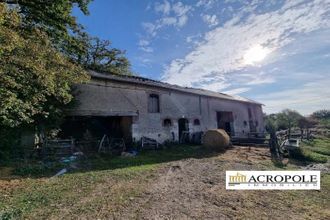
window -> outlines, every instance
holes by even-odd
[[[164,118],[163,125],[164,127],[168,127],[172,126],[172,122],[171,119],[167,119],[169,118],[165,119]]]
[[[151,94],[149,95],[148,104],[148,112],[151,113],[157,113],[161,112],[159,110],[159,95],[155,94]]]
[[[200,120],[198,119],[194,119],[193,125],[194,123],[195,126],[199,126],[200,124]]]

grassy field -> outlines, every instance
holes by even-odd
[[[17,171],[13,170],[15,175],[9,172],[1,172],[10,168],[0,167],[0,215],[0,219],[61,219],[84,218],[91,219],[127,218],[132,219],[153,217],[157,218],[159,210],[168,212],[170,217],[177,218],[191,218],[195,216],[202,218],[209,216],[229,218],[251,218],[255,216],[262,218],[269,218],[268,211],[273,212],[274,219],[278,219],[282,216],[290,216],[294,218],[317,219],[325,219],[329,216],[330,174],[322,174],[322,191],[251,191],[247,192],[229,191],[224,190],[224,171],[231,169],[300,169],[295,165],[290,163],[287,167],[281,168],[276,167],[271,162],[267,149],[255,149],[241,148],[230,150],[222,154],[206,151],[200,146],[174,146],[169,149],[158,151],[146,151],[133,158],[94,156],[80,162],[82,164],[81,168],[59,177],[49,177],[51,173],[47,170],[41,175],[36,175],[33,170],[33,166],[21,173],[24,176],[17,176]],[[314,140],[314,146],[306,147],[316,150],[328,148]],[[168,170],[172,170],[172,167],[179,167],[179,174],[169,176]],[[191,204],[195,204],[190,207],[188,211],[183,208]],[[183,207],[177,211],[176,207]],[[203,204],[209,204],[205,208]]]
[[[59,170],[66,166],[58,163],[46,166],[38,162],[22,162],[14,164],[15,168],[4,167],[0,168],[0,171],[10,170],[12,172],[1,172],[0,179],[0,219],[33,218],[39,218],[47,217],[58,214],[69,207],[73,210],[70,214],[78,216],[92,208],[94,203],[102,202],[104,196],[108,194],[109,197],[106,202],[110,202],[115,210],[131,198],[138,194],[161,163],[178,160],[186,158],[198,158],[211,156],[212,152],[206,151],[199,146],[184,146],[175,146],[170,149],[157,151],[149,151],[141,152],[137,157],[124,157],[101,155],[94,155],[84,160],[80,161],[81,166],[70,173],[60,177],[50,178]],[[102,193],[99,198],[94,198],[89,201],[84,201],[82,205],[80,200],[91,193],[95,194],[95,189],[100,186],[104,187],[105,194]]]
[[[325,163],[330,160],[330,138],[319,138],[309,141],[303,141],[302,144],[302,153],[306,160],[309,161],[319,163]]]

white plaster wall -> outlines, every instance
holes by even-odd
[[[189,94],[171,90],[141,85],[99,80],[93,80],[91,83],[78,86],[78,96],[79,104],[73,114],[100,112],[105,115],[127,114],[134,111],[137,115],[133,117],[132,133],[133,137],[137,142],[142,136],[153,138],[161,142],[168,140],[172,140],[172,131],[177,142],[178,139],[178,119],[185,118],[189,120],[189,128],[190,132],[204,131],[217,128],[217,124],[216,111],[229,111],[233,112],[234,118],[234,130],[240,134],[249,132],[249,125],[244,126],[244,121],[249,121],[248,114],[248,107],[250,107],[253,113],[253,120],[258,120],[259,125],[257,128],[259,132],[263,132],[263,120],[262,109],[260,105],[252,104],[229,100],[225,100],[209,97]],[[148,97],[150,93],[158,94],[160,99],[160,113],[148,113]],[[172,127],[163,127],[163,120],[167,118],[171,119],[172,123]],[[193,122],[196,118],[200,120],[200,126],[194,126]]]

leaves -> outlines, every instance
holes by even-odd
[[[82,43],[84,52],[77,61],[81,63],[88,69],[106,73],[126,75],[131,75],[130,67],[130,63],[125,56],[125,51],[114,48],[111,47],[111,42],[107,40],[101,40],[95,37],[90,37],[86,35],[80,35],[80,41],[84,43]]]
[[[63,109],[73,100],[72,85],[87,81],[88,77],[85,68],[115,74],[130,74],[130,64],[125,56],[125,52],[111,47],[111,42],[90,37],[83,30],[82,26],[77,23],[75,18],[72,14],[73,7],[77,6],[83,13],[88,14],[87,6],[91,0],[5,0],[0,0],[0,122],[0,126],[15,127],[25,124],[34,123],[45,120],[54,122],[63,115]]]
[[[51,113],[49,106],[57,106],[51,110],[55,112],[63,105],[67,104],[72,100],[71,87],[73,84],[83,82],[89,78],[82,67],[72,62],[62,54],[54,48],[46,33],[39,29],[35,28],[22,28],[23,24],[19,17],[17,10],[8,9],[5,5],[0,4],[0,49],[0,98],[0,126],[16,127],[25,123],[31,123],[48,117]]]
[[[72,10],[75,6],[81,10],[84,14],[88,14],[88,4],[92,1],[90,0],[21,0],[1,0],[0,2],[4,2],[12,8],[16,8],[18,13],[24,18],[24,25],[31,27],[36,27],[47,33],[51,40],[57,48],[61,48],[63,51],[70,50],[70,45],[68,42],[76,40],[72,33],[76,33],[82,30],[82,26],[77,23],[76,18],[72,14]]]

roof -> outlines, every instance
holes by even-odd
[[[112,74],[106,73],[108,74],[93,71],[89,71],[90,74],[92,78],[96,78],[108,80],[115,81],[130,83],[144,85],[161,88],[169,89],[191,94],[204,96],[217,98],[236,101],[248,103],[253,104],[261,105],[263,104],[250,99],[235,95],[230,95],[213,91],[195,88],[188,87],[184,87],[163,82],[155,80],[137,76],[118,75]]]

